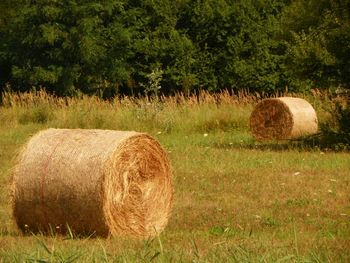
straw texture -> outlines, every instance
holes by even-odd
[[[50,129],[40,132],[31,138],[18,158],[18,162],[14,170],[13,183],[13,214],[18,226],[23,232],[27,231],[48,233],[52,231],[61,233],[65,233],[70,230],[78,234],[88,235],[95,234],[100,236],[123,235],[138,237],[145,237],[152,236],[162,231],[166,225],[171,211],[173,191],[170,165],[166,154],[157,141],[151,137],[143,133],[102,130],[89,130]]]
[[[250,120],[250,131],[257,140],[270,140],[272,139],[281,140],[297,138],[301,136],[309,135],[317,133],[318,127],[318,122],[316,113],[310,103],[303,99],[290,97],[282,97],[278,98],[264,99],[256,106],[251,115]]]

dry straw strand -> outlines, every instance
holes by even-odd
[[[316,112],[310,103],[303,99],[291,97],[282,97],[278,98],[271,98],[262,100],[254,109],[250,118],[250,131],[257,140],[270,140],[274,139],[279,140],[294,139],[303,136],[317,133],[318,127],[318,122]]]
[[[71,230],[78,234],[89,235],[93,233],[100,236],[116,235],[138,237],[149,237],[161,232],[166,225],[171,211],[173,194],[172,179],[170,164],[165,152],[157,141],[147,134],[125,131],[66,129],[49,129],[40,132],[31,138],[19,156],[17,164],[14,170],[13,183],[13,214],[19,228],[23,231],[50,233],[53,229],[60,233],[66,233]]]

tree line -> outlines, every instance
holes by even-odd
[[[0,89],[8,87],[16,91],[25,91],[37,87],[43,87],[59,95],[74,95],[78,93],[97,94],[106,97],[122,94],[142,94],[156,92],[167,94],[178,92],[190,93],[202,89],[213,91],[228,89],[235,91],[243,88],[255,92],[273,93],[280,90],[305,91],[311,88],[350,87],[350,0],[161,0],[2,0],[0,6]]]

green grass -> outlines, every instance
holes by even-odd
[[[0,262],[350,262],[350,154],[346,152],[321,151],[317,146],[311,148],[300,143],[256,143],[248,132],[248,119],[255,102],[252,98],[248,99],[222,94],[218,103],[214,98],[204,94],[200,103],[193,98],[186,100],[181,97],[160,102],[149,102],[142,99],[136,101],[128,99],[103,102],[95,98],[59,100],[40,93],[17,96],[8,94],[4,106],[0,108]],[[161,235],[153,240],[136,240],[113,237],[107,239],[95,238],[80,238],[73,235],[63,236],[22,235],[17,229],[11,216],[10,189],[11,170],[15,162],[15,157],[29,137],[38,131],[49,127],[70,128],[93,128],[145,131],[157,138],[169,154],[173,169],[175,193],[173,211],[168,226]],[[330,120],[324,109],[328,107],[327,101],[310,97],[309,99],[317,110],[321,123]]]

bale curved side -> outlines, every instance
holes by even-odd
[[[94,233],[101,236],[107,236],[111,234],[139,236],[149,236],[154,234],[154,229],[160,231],[165,227],[170,213],[172,202],[172,179],[169,162],[164,152],[156,140],[145,134],[133,132],[125,132],[101,130],[87,130],[49,129],[39,133],[31,138],[20,155],[13,175],[13,214],[19,228],[23,231],[40,232],[55,232],[64,233],[68,231],[67,226],[76,233],[85,235]],[[158,210],[156,219],[153,215]],[[152,225],[153,231],[148,230]],[[113,214],[113,221],[109,216]]]
[[[302,136],[316,133],[318,128],[317,123],[317,116],[315,111],[311,105],[304,99],[287,97],[264,99],[254,108],[250,118],[250,131],[257,140],[272,140],[270,139],[282,140],[296,138]]]
[[[297,138],[302,136],[314,134],[318,132],[318,122],[317,113],[309,102],[305,100],[300,98],[286,97],[282,97],[278,99],[287,105],[293,117],[293,128],[290,133],[289,138]]]

